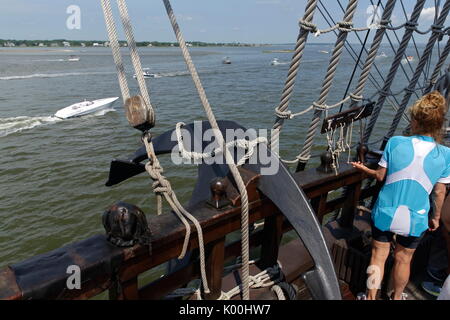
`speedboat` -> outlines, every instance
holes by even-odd
[[[323,50],[319,50],[320,53],[329,54],[329,51]]]
[[[144,68],[143,70],[143,74],[144,78],[157,78],[159,74],[151,73],[148,68]],[[137,79],[137,76],[138,75],[134,74],[133,78]]]
[[[86,101],[77,103],[64,108],[57,111],[54,116],[61,119],[65,119],[75,117],[77,117],[89,114],[94,113],[103,109],[107,109],[113,105],[115,101],[119,99],[118,97],[110,97],[112,98],[107,98],[91,101]]]
[[[71,56],[66,60],[70,62],[75,62],[80,61],[80,57]]]
[[[279,58],[274,58],[271,63],[271,65],[279,65],[280,63],[278,59]]]
[[[229,57],[225,57],[222,62],[224,64],[231,64],[231,59],[230,61]]]

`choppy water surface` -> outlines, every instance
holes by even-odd
[[[13,263],[104,231],[101,222],[101,214],[107,206],[120,199],[138,205],[149,215],[156,214],[149,176],[143,174],[112,188],[105,187],[110,159],[124,157],[134,152],[140,145],[139,133],[128,126],[121,104],[117,103],[114,109],[80,118],[59,120],[51,116],[59,109],[85,99],[97,99],[120,95],[115,69],[109,48],[77,49],[70,51],[0,50],[0,267]],[[212,106],[218,119],[234,120],[249,128],[270,128],[274,120],[274,108],[279,101],[289,65],[284,63],[273,67],[270,62],[277,57],[281,63],[289,61],[292,53],[273,52],[273,50],[292,49],[292,45],[272,47],[232,48],[192,48],[192,54]],[[141,48],[143,65],[162,77],[147,80],[157,115],[156,134],[173,128],[178,121],[188,122],[206,118],[192,82],[177,48]],[[306,48],[290,109],[299,111],[307,107],[317,98],[330,55],[319,51],[331,51],[332,45],[312,45]],[[281,155],[291,160],[299,152],[312,114],[286,122],[281,137]],[[162,157],[162,164],[180,199],[184,202],[188,202],[197,170],[192,166],[176,167],[170,163],[170,156]],[[334,88],[330,92],[329,100],[331,104],[342,99],[354,64],[353,60],[345,53],[338,69]],[[373,139],[379,138],[388,128],[393,111],[387,104]],[[385,76],[394,54],[385,46],[386,57],[377,58],[377,66]],[[324,137],[318,137],[314,153],[322,151],[326,143]],[[398,76],[393,89],[406,87],[405,76]],[[136,82],[129,71],[129,82],[133,91],[138,92]],[[80,62],[67,62],[69,54],[81,57]],[[233,63],[225,66],[221,60],[227,55]],[[365,93],[371,94],[375,91],[370,83]],[[125,60],[130,71],[131,63],[128,56]],[[411,76],[411,70],[405,64],[405,68]],[[412,47],[409,54],[415,53]]]

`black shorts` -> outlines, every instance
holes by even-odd
[[[409,249],[416,249],[420,243],[425,233],[424,231],[420,237],[408,236],[396,235],[396,242],[402,246]],[[382,231],[377,228],[372,224],[372,238],[377,241],[382,242],[390,242],[392,241],[395,234],[396,233],[394,233],[390,231]]]

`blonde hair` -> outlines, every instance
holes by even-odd
[[[439,143],[441,143],[443,138],[443,125],[445,120],[446,108],[446,100],[438,91],[434,91],[419,98],[410,109],[411,119],[414,119],[416,123],[412,133],[421,135],[426,134],[430,135]]]

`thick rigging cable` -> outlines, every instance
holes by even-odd
[[[296,42],[295,51],[291,61],[287,77],[281,97],[280,102],[276,109],[277,109],[281,112],[285,112],[288,108],[293,91],[299,68],[301,60],[303,56],[304,50],[309,33],[313,31],[312,20],[317,4],[317,0],[309,0],[306,6],[304,15],[299,24],[300,26],[299,34]],[[284,117],[277,116],[275,123],[274,123],[271,135],[270,145],[274,145],[277,146],[279,142],[279,137],[284,121]]]
[[[388,133],[385,138],[385,141],[391,137],[392,137],[396,130],[401,118],[401,116],[406,108],[409,101],[427,61],[429,56],[431,55],[435,44],[439,37],[443,32],[443,25],[450,11],[450,0],[446,0],[443,7],[436,24],[432,25],[433,31],[425,48],[419,62],[413,77],[404,96],[400,105],[399,109],[395,115]]]
[[[319,98],[313,105],[318,106],[325,104],[333,82],[343,49],[348,33],[348,31],[341,29],[337,38],[327,71],[326,75],[323,81]],[[299,162],[297,170],[303,170],[310,157],[313,142],[323,111],[320,107],[314,110],[313,118],[309,127],[303,148],[298,158]],[[351,23],[357,7],[358,0],[349,0],[348,6],[344,15],[343,21],[347,23]]]
[[[396,53],[395,57],[393,61],[384,85],[382,91],[372,113],[370,120],[364,134],[362,143],[367,143],[370,137],[376,122],[383,106],[385,102],[398,69],[401,63],[402,58],[405,52],[409,42],[417,25],[418,20],[425,4],[426,0],[418,0],[411,15],[411,19],[407,23],[406,29],[404,34],[400,45]]]

